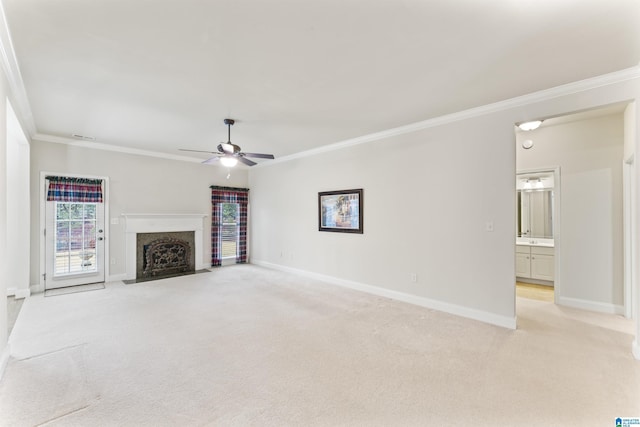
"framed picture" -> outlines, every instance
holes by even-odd
[[[354,233],[363,234],[363,189],[319,192],[318,197],[319,231]]]

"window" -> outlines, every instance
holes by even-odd
[[[239,188],[211,186],[212,192],[211,198],[212,202],[212,228],[211,235],[212,241],[211,266],[221,266],[223,258],[231,258],[234,249],[236,263],[246,263],[248,258],[247,253],[248,196],[250,190]]]
[[[239,233],[238,212],[239,203],[221,203],[222,214],[221,235],[221,255],[222,259],[235,258],[237,250]]]

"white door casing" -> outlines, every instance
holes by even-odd
[[[32,291],[37,291],[84,284],[104,282],[109,274],[107,261],[109,258],[109,246],[106,241],[109,234],[108,224],[105,220],[108,216],[109,209],[108,200],[108,187],[109,181],[108,177],[43,172],[40,175],[40,225],[41,229],[40,252],[40,283]],[[55,269],[56,227],[55,220],[56,216],[55,202],[46,202],[46,191],[47,187],[46,178],[50,175],[73,177],[92,179],[101,179],[103,183],[103,203],[95,203],[95,249],[94,254],[90,261],[90,265],[85,265],[80,268],[81,262],[87,264],[87,260],[81,259],[79,253],[74,253],[69,261],[76,265],[66,274],[59,269],[57,275]],[[74,252],[78,252],[79,248],[73,248]],[[91,245],[87,245],[92,249]]]

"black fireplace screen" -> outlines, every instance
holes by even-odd
[[[148,243],[143,246],[144,255],[143,262],[143,277],[149,277],[160,276],[183,273],[190,270],[191,249],[189,243],[180,239],[168,238],[161,238]]]

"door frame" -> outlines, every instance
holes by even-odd
[[[634,306],[637,299],[636,293],[638,292],[637,279],[636,241],[635,234],[636,223],[633,221],[636,217],[636,202],[635,198],[637,182],[636,184],[636,177],[635,154],[631,154],[628,158],[623,160],[623,227],[624,249],[624,316],[629,319],[632,319],[639,314],[636,312],[639,308]]]
[[[104,186],[103,198],[104,210],[104,227],[105,245],[103,253],[104,255],[104,268],[105,282],[109,282],[110,273],[109,269],[110,265],[110,239],[109,192],[109,178],[104,176],[100,176],[81,174],[74,174],[53,172],[41,171],[39,182],[39,212],[40,220],[38,237],[40,249],[39,276],[39,280],[37,292],[44,292],[45,288],[46,258],[46,240],[45,236],[46,222],[46,176],[50,176],[73,177],[91,179],[99,179],[103,180]]]

